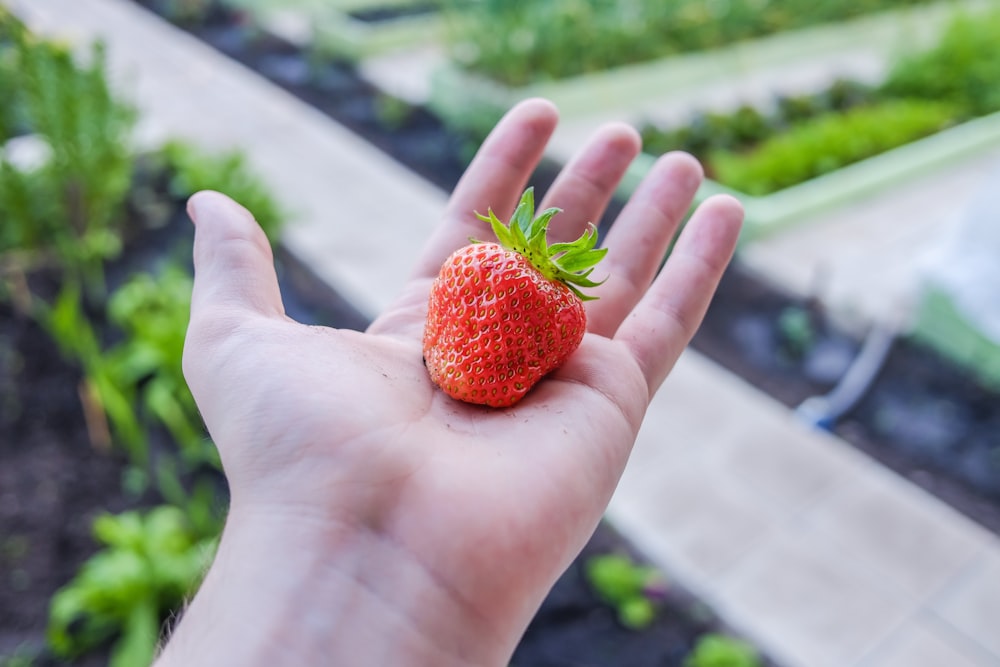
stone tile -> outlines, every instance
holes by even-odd
[[[873,468],[874,472],[858,474],[836,494],[815,508],[807,517],[815,539],[831,553],[842,553],[861,564],[886,585],[917,601],[924,600],[967,566],[984,547],[985,536],[981,530],[933,497],[886,471]]]
[[[882,642],[913,609],[842,552],[819,549],[800,536],[785,534],[760,547],[720,584],[714,599],[723,616],[736,626],[744,629],[772,651],[779,663],[791,667],[843,667],[853,664],[876,645]]]
[[[678,361],[669,377],[654,398],[641,429],[626,472],[627,479],[638,479],[647,474],[655,474],[662,468],[690,458],[699,458],[729,437],[738,429],[739,421],[729,418],[720,418],[720,405],[732,405],[725,397],[732,393],[731,384],[739,380],[696,352],[687,349]]]
[[[842,443],[833,440],[828,436],[796,421],[791,412],[781,409],[758,415],[752,427],[740,429],[738,437],[731,438],[713,451],[714,464],[728,470],[735,482],[773,506],[780,515],[797,514],[805,511],[850,477],[863,463],[844,448]]]
[[[969,572],[943,593],[933,607],[938,615],[962,633],[991,653],[997,665],[1000,665],[1000,542],[992,538],[991,547]]]
[[[996,667],[1000,662],[994,660],[979,648],[970,644],[969,640],[960,636],[953,630],[943,626],[942,622],[919,616],[906,622],[889,637],[869,656],[860,662],[858,667]]]
[[[619,487],[607,513],[614,523],[624,522],[629,528],[630,537],[634,536],[653,558],[665,564],[670,571],[700,580],[711,580],[741,560],[772,528],[767,512],[754,502],[754,498],[740,495],[718,470],[695,461],[686,461],[665,468],[656,475],[646,476],[640,484],[627,484]]]

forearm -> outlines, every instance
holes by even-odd
[[[202,586],[157,662],[156,667],[238,665],[374,665],[504,665],[509,657],[511,638],[498,638],[483,618],[469,611],[417,563],[396,546],[372,534],[345,527],[336,530],[315,527],[306,522],[254,516],[252,522],[233,515],[229,520],[216,558]]]

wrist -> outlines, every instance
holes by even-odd
[[[243,514],[235,510],[230,514],[215,561],[156,666],[314,664],[391,665],[505,665],[517,638],[499,636],[487,618],[467,604],[415,558],[385,536],[355,526],[256,511]]]

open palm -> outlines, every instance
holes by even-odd
[[[395,551],[401,563],[440,588],[504,650],[509,650],[552,583],[582,547],[599,520],[622,471],[649,401],[698,325],[735,244],[742,214],[736,201],[722,196],[703,203],[681,236],[667,265],[659,272],[661,260],[702,178],[697,162],[684,154],[662,157],[617,219],[606,242],[610,252],[594,274],[610,276],[588,304],[588,333],[579,349],[514,407],[501,410],[458,403],[433,386],[422,363],[421,342],[429,287],[444,258],[471,236],[483,238],[490,230],[473,215],[491,208],[502,217],[512,211],[555,126],[557,115],[549,103],[533,100],[514,108],[492,133],[456,189],[443,220],[398,301],[362,333],[300,325],[284,316],[267,242],[247,212],[214,192],[195,195],[191,209],[196,222],[196,282],[185,359],[185,373],[222,457],[232,492],[232,512],[247,517],[266,516],[330,535],[354,531]],[[553,185],[541,206],[562,207],[550,230],[550,240],[576,238],[588,222],[598,220],[640,144],[634,130],[612,124],[598,133]]]

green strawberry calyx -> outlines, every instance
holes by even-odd
[[[595,267],[607,253],[608,248],[595,248],[598,236],[596,227],[591,223],[588,228],[579,238],[572,242],[548,244],[547,229],[552,218],[563,210],[552,206],[535,216],[533,187],[529,187],[524,193],[508,224],[503,223],[490,208],[488,215],[476,214],[479,219],[490,224],[498,241],[503,247],[523,255],[540,273],[550,280],[563,283],[582,301],[595,300],[599,298],[583,293],[580,289],[600,286],[605,281],[595,282],[589,278]],[[472,238],[473,243],[483,242]]]

